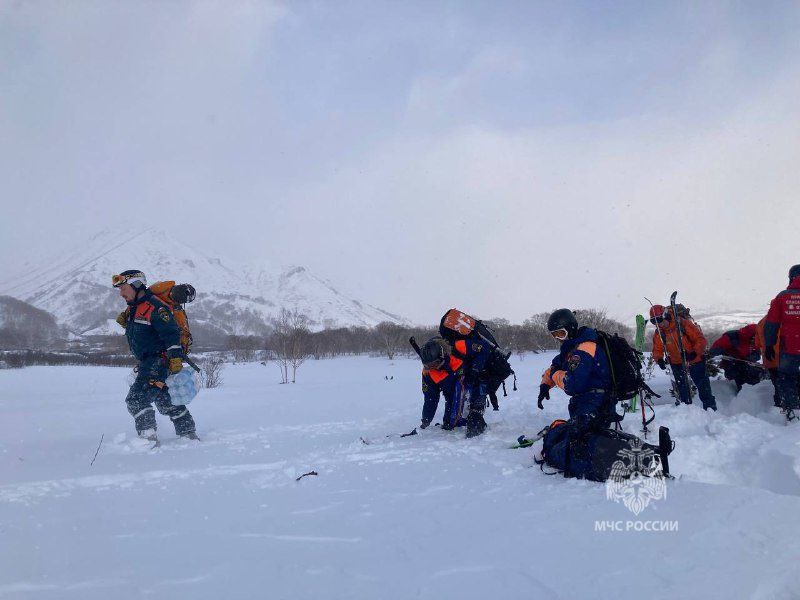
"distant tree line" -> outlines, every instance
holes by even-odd
[[[279,369],[281,383],[295,382],[298,370],[306,360],[352,355],[384,356],[390,360],[415,355],[408,339],[413,336],[422,344],[431,337],[438,335],[438,326],[406,326],[384,321],[374,327],[334,327],[312,332],[310,319],[300,311],[283,308],[272,321],[270,330],[264,335],[254,336],[229,335],[221,345],[196,344],[193,353],[213,354],[219,361],[223,355],[227,361],[250,362],[255,360],[274,363]],[[5,366],[13,367],[44,364],[131,366],[135,363],[127,353],[127,345],[123,335],[113,336],[97,336],[84,342],[84,347],[77,351],[57,353],[48,351],[44,343],[42,347],[2,353],[0,360],[5,360]],[[517,325],[505,319],[488,319],[484,321],[493,332],[500,346],[507,351],[519,355],[530,352],[535,353],[558,349],[558,344],[548,332],[546,326],[549,313],[537,313]],[[605,310],[583,309],[575,311],[580,324],[624,335],[630,340],[633,332],[631,328],[609,317]]]
[[[137,363],[131,355],[117,355],[104,353],[58,352],[49,352],[41,350],[18,350],[16,351],[0,351],[0,368],[19,368],[38,365],[57,366],[77,366],[84,365],[126,367],[132,367]]]
[[[421,343],[438,334],[438,326],[405,326],[389,322],[383,322],[374,327],[349,327],[331,328],[314,332],[309,329],[309,321],[303,314],[283,309],[273,323],[273,330],[265,336],[228,336],[225,347],[233,360],[244,362],[260,359],[278,360],[284,373],[283,380],[288,381],[288,369],[295,371],[303,361],[309,358],[318,359],[349,355],[366,355],[385,356],[389,359],[412,356],[414,352],[408,340],[413,336]],[[502,348],[515,354],[534,353],[557,349],[558,344],[547,330],[546,323],[550,313],[538,313],[525,320],[522,324],[512,324],[506,319],[489,319],[485,320]],[[584,309],[575,312],[581,324],[632,338],[632,329],[608,316],[606,310]]]

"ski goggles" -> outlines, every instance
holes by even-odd
[[[132,284],[139,283],[144,287],[146,287],[146,279],[144,274],[140,272],[135,273],[125,273],[112,276],[112,285],[114,288],[118,288],[125,284]]]
[[[568,331],[564,328],[559,329],[548,332],[558,341],[565,341],[568,337]]]
[[[654,325],[662,323],[664,321],[664,317],[662,314],[661,316],[657,316],[653,317],[650,319],[650,323]]]

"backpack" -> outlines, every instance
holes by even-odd
[[[572,422],[555,421],[548,429],[543,438],[542,459],[537,461],[543,469],[545,464],[557,470],[550,474],[563,473],[565,477],[574,477],[603,483],[611,477],[614,481],[627,479],[636,472],[647,477],[669,477],[669,466],[668,457],[674,449],[674,444],[670,437],[668,427],[659,427],[659,446],[650,444],[631,434],[611,429],[604,429],[588,432],[576,438],[572,434]],[[632,458],[638,454],[642,458],[636,459]]]
[[[631,347],[626,339],[616,334],[610,334],[597,330],[597,343],[604,351],[608,360],[612,386],[610,400],[612,404],[629,400],[645,391],[649,394],[658,397],[645,382],[642,374],[643,358],[643,353]]]
[[[446,312],[440,322],[439,332],[441,336],[453,346],[457,340],[481,341],[488,344],[492,350],[485,365],[483,373],[488,387],[488,395],[494,410],[498,410],[497,390],[502,386],[504,396],[507,396],[505,381],[509,376],[514,376],[513,391],[517,390],[515,373],[509,363],[510,352],[506,353],[499,346],[490,328],[484,323],[454,308]]]
[[[193,301],[195,297],[195,288],[189,284],[177,284],[173,281],[159,281],[150,286],[150,291],[163,303],[170,309],[176,322],[181,332],[180,336],[182,348],[187,355],[193,342],[184,306],[185,304]]]

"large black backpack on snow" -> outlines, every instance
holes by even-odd
[[[457,340],[488,344],[492,350],[485,365],[483,373],[488,389],[488,395],[494,410],[498,410],[497,390],[502,386],[504,396],[507,396],[505,381],[509,376],[514,376],[513,388],[516,392],[516,376],[509,362],[510,352],[504,352],[499,346],[491,329],[483,322],[453,308],[446,312],[441,320],[439,329],[440,335],[454,347]]]
[[[652,476],[669,476],[669,465],[668,458],[674,448],[668,428],[662,426],[659,430],[659,442],[657,446],[645,442],[636,436],[622,431],[607,429],[587,432],[575,437],[572,422],[555,421],[548,429],[543,439],[542,460],[537,460],[542,467],[546,464],[556,470],[548,474],[563,473],[565,477],[573,477],[603,482],[611,477],[615,479],[627,479],[636,471],[639,475]]]

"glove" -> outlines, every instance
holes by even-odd
[[[545,384],[540,384],[540,391],[537,400],[537,407],[540,409],[544,409],[543,402],[544,399],[550,399],[549,393],[550,387]]]
[[[685,355],[687,361],[691,362],[697,358],[697,354],[694,352],[690,352]]]
[[[117,316],[116,321],[123,329],[126,329],[127,325],[128,318],[130,313],[130,309],[126,309]]]
[[[773,346],[769,346],[764,349],[764,356],[766,360],[770,361],[774,360],[775,356],[775,350]]]
[[[656,362],[658,366],[661,370],[666,370],[666,364],[663,358],[661,358],[656,361]]]
[[[170,358],[169,361],[169,366],[168,366],[170,374],[175,374],[179,372],[183,369],[182,358]]]

